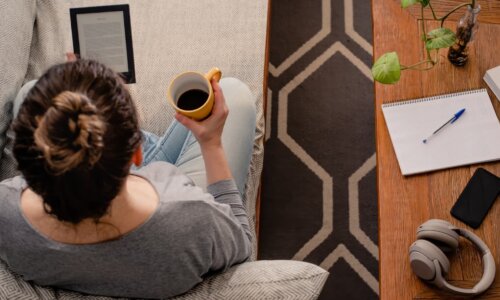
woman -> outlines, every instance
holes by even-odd
[[[228,107],[235,106],[235,114],[228,118],[228,126],[222,135],[228,111],[221,87],[214,81],[215,104],[211,116],[200,123],[179,115],[162,138],[139,130],[137,113],[129,93],[121,79],[107,67],[95,61],[80,60],[52,67],[29,89],[25,99],[21,91],[13,110],[19,111],[13,125],[15,133],[14,154],[22,175],[0,183],[0,258],[25,279],[41,285],[48,285],[96,295],[150,298],[165,298],[186,292],[208,275],[246,260],[250,255],[252,237],[241,199],[248,169],[255,125],[255,112],[248,88],[235,79],[221,80],[221,85],[228,93]],[[225,148],[229,154],[226,160]]]

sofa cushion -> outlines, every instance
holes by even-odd
[[[203,299],[208,300],[231,299],[290,299],[305,300],[317,298],[328,276],[328,272],[317,266],[304,262],[296,261],[272,260],[270,261],[259,261],[249,262],[234,266],[223,273],[211,276],[187,293],[172,299],[179,300],[194,300]],[[20,276],[10,271],[5,263],[0,260],[0,299],[52,299],[71,300],[75,299],[98,300],[107,300],[118,299],[109,297],[85,295],[79,293],[52,288],[42,287],[29,282],[25,282]]]
[[[35,19],[36,0],[8,0],[6,1],[0,1],[0,98],[0,158],[4,155],[3,152],[6,141],[6,132],[11,122],[12,116],[12,105],[13,101],[24,81],[28,67],[28,63]]]

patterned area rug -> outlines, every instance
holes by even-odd
[[[319,299],[378,299],[378,252],[376,174],[373,83],[370,72],[372,53],[371,7],[369,0],[321,0],[299,1],[273,0],[271,8],[270,64],[267,116],[267,128],[261,209],[259,259],[291,259],[312,262],[331,272]]]

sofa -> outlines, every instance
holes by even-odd
[[[264,72],[268,8],[268,0],[249,1],[241,0],[215,1],[211,0],[121,0],[67,0],[63,1],[41,0],[1,0],[0,8],[0,180],[17,175],[16,165],[12,155],[12,131],[8,131],[12,118],[12,101],[23,84],[40,76],[50,66],[65,61],[65,53],[73,51],[70,25],[69,8],[116,4],[129,4],[135,65],[136,82],[128,86],[139,112],[142,128],[160,135],[173,119],[174,112],[166,100],[166,88],[170,80],[178,73],[188,70],[205,72],[214,66],[220,67],[224,76],[236,77],[247,83],[256,97],[257,125],[253,154],[244,202],[252,229],[255,234],[256,202],[263,160],[264,116],[263,102]],[[250,261],[233,267],[223,273],[208,278],[189,292],[175,299],[317,299],[328,273],[317,266],[303,262],[282,260],[268,261],[255,261],[257,245],[255,241],[253,255]],[[20,276],[10,271],[6,263],[0,261],[0,299],[110,299],[105,297],[85,295],[53,288],[38,286],[30,282],[24,282]]]

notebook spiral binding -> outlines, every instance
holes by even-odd
[[[467,90],[460,92],[450,94],[438,95],[427,97],[409,100],[403,101],[399,100],[394,102],[382,104],[382,107],[390,107],[403,105],[429,101],[440,100],[451,98],[458,96],[459,96],[478,93],[482,92],[486,92],[486,88],[481,88],[483,89],[471,90]]]

